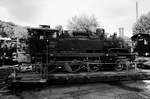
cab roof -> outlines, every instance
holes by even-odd
[[[140,37],[141,38],[145,38],[150,37],[150,34],[143,33],[145,34],[139,33],[141,34],[136,34],[131,37],[132,40],[134,40]]]

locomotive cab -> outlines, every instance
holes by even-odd
[[[43,62],[47,62],[48,59],[46,58],[49,58],[49,54],[53,52],[57,49],[57,42],[59,34],[58,35],[58,30],[46,28],[28,28],[29,34],[30,35],[29,42],[30,53],[32,60],[31,60],[33,64],[35,61],[38,62],[40,61],[41,63]]]

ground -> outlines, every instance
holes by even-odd
[[[101,82],[81,84],[69,84],[51,85],[47,85],[43,87],[41,87],[41,85],[35,88],[29,88],[22,90],[17,91],[17,89],[12,92],[12,90],[6,90],[5,88],[1,89],[0,94],[0,99],[150,99],[150,81],[124,81],[122,82],[113,82],[101,83]]]

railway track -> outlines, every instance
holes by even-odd
[[[132,70],[126,71],[127,70],[119,72],[113,71],[108,71],[94,72],[90,72],[74,73],[57,73],[44,75],[44,77],[43,79],[43,75],[42,75],[38,73],[32,72],[33,73],[26,72],[28,73],[18,73],[15,79],[11,79],[11,77],[8,78],[12,80],[10,81],[14,83],[20,82],[27,83],[47,83],[45,82],[54,83],[62,83],[66,82],[67,84],[67,82],[71,83],[71,82],[75,83],[82,82],[95,82],[97,81],[102,82],[117,81],[121,81],[138,80],[146,80],[150,79],[150,71],[138,70]]]

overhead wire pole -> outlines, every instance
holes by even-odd
[[[138,19],[138,1],[136,1],[136,22]],[[135,62],[135,70],[137,70],[137,64]]]
[[[136,0],[136,22],[138,19],[138,2]]]

